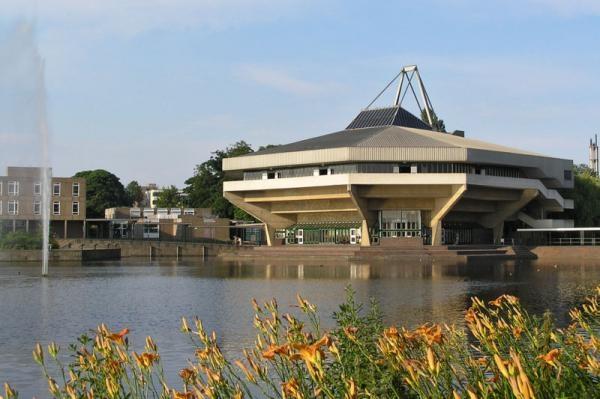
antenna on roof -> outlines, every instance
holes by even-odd
[[[400,77],[400,80],[393,105],[396,106],[401,106],[404,99],[409,90],[409,88],[419,108],[421,115],[424,110],[427,117],[427,121],[430,126],[433,126],[433,119],[432,115],[434,114],[433,107],[430,100],[416,65],[409,65],[403,67],[401,70],[385,87],[369,104],[365,109],[369,109],[374,102]],[[419,96],[417,96],[417,90],[419,91],[421,102],[419,100]],[[418,86],[416,91],[414,85]]]

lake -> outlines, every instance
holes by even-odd
[[[297,292],[317,305],[326,325],[331,325],[330,315],[344,299],[345,289],[349,284],[355,289],[359,300],[366,302],[371,296],[379,302],[387,322],[412,327],[428,321],[463,324],[463,316],[473,295],[489,301],[504,293],[519,296],[527,310],[540,314],[549,309],[562,326],[568,322],[567,310],[581,302],[586,293],[600,282],[600,263],[569,262],[503,261],[484,260],[458,264],[418,261],[379,260],[355,262],[344,260],[246,260],[232,261],[210,258],[184,261],[133,259],[120,261],[51,265],[49,278],[40,278],[40,265],[26,264],[0,264],[0,384],[7,380],[19,390],[22,398],[47,397],[46,384],[30,354],[35,344],[56,341],[63,349],[78,336],[103,322],[114,330],[130,327],[130,337],[135,347],[142,347],[146,335],[152,335],[159,347],[170,381],[176,381],[178,372],[193,353],[187,340],[179,331],[181,317],[199,316],[208,330],[216,330],[225,353],[238,355],[242,348],[253,344],[251,298],[262,301],[276,297],[283,312],[293,311]]]

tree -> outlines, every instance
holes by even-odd
[[[261,146],[258,148],[257,152],[259,152],[268,149],[278,147],[281,145],[268,144],[267,145]]]
[[[144,193],[142,188],[137,181],[133,180],[127,185],[125,189],[128,199],[128,203],[132,206],[138,206],[144,199]]]
[[[585,165],[574,166],[573,172],[575,173],[574,188],[573,192],[575,220],[576,225],[582,227],[593,227],[600,226],[600,179],[596,177],[591,169]]]
[[[178,190],[175,186],[171,185],[170,187],[164,187],[159,193],[157,197],[157,207],[166,208],[180,207],[182,204],[181,197]]]
[[[225,176],[222,167],[223,158],[233,157],[247,154],[253,152],[252,147],[244,141],[240,141],[222,150],[218,150],[212,153],[210,159],[196,166],[194,176],[186,180],[184,191],[187,195],[187,206],[198,208],[211,208],[215,214],[221,217],[232,218],[242,215],[246,213],[234,212],[235,207],[223,197],[223,183]],[[252,220],[251,216],[247,216],[246,220]]]
[[[441,132],[445,133],[446,131],[445,124],[443,120],[438,118],[436,114],[432,109],[429,110],[432,121],[432,122],[431,126],[434,131]],[[421,113],[421,120],[428,124],[429,124],[429,121],[427,117],[427,113],[425,109],[423,109]]]
[[[86,200],[87,206],[86,211],[88,217],[104,217],[104,210],[109,208],[128,205],[128,198],[124,188],[118,177],[106,170],[98,169],[78,172],[74,177],[86,178]]]

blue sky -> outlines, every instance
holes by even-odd
[[[209,0],[0,0],[0,34],[8,35],[19,21],[32,21],[35,27],[35,41],[44,60],[51,136],[51,156],[55,175],[70,175],[82,169],[104,168],[118,175],[124,183],[134,180],[182,186],[197,164],[208,158],[210,152],[243,139],[255,146],[290,142],[342,129],[405,64],[418,64],[435,108],[449,129],[463,129],[467,136],[586,163],[588,138],[600,131],[596,118],[600,110],[600,2],[593,0],[429,0],[425,1]],[[10,145],[10,133],[0,131],[0,144]]]

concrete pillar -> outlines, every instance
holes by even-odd
[[[86,239],[87,233],[87,229],[86,220],[84,220],[83,223],[83,236],[82,234],[83,239]]]
[[[13,219],[12,224],[13,225],[12,228],[13,233],[16,232],[16,219]]]
[[[26,220],[25,223],[25,230],[28,234],[29,232],[29,228],[30,228],[29,224],[29,220]]]
[[[349,185],[348,184],[347,191],[350,196],[353,203],[356,207],[359,215],[362,220],[361,229],[361,241],[360,246],[366,247],[371,246],[371,238],[369,230],[369,226],[370,222],[374,223],[375,217],[374,212],[368,210],[368,203],[367,199],[360,197],[357,187]]]
[[[437,223],[432,223],[431,227],[432,231],[431,241],[431,245],[434,246],[442,245],[442,223],[440,219]]]
[[[66,220],[64,220],[64,233],[63,238],[65,239],[69,238],[67,237],[68,231],[68,221]]]
[[[275,233],[277,229],[283,229],[289,227],[289,225],[285,224],[284,225],[280,224],[269,224],[265,223],[265,232],[268,246],[277,246],[282,245],[282,243],[281,239],[276,239],[275,237]]]
[[[449,197],[435,199],[435,205],[432,214],[431,223],[432,235],[431,246],[442,245],[442,220],[447,214],[461,198],[465,191],[467,190],[466,185],[452,186],[452,195]]]
[[[361,241],[360,245],[364,247],[368,247],[371,246],[371,239],[367,220],[363,219],[362,223],[361,232]]]
[[[500,244],[502,237],[503,239],[504,233],[504,220],[493,227],[493,240],[494,244]]]
[[[286,228],[296,223],[296,217],[291,215],[284,216],[271,213],[270,209],[264,205],[255,204],[244,201],[244,197],[240,194],[232,192],[224,192],[224,197],[233,204],[264,223],[265,227],[265,233],[268,246],[276,245],[280,244],[279,240],[275,240],[275,229]]]

